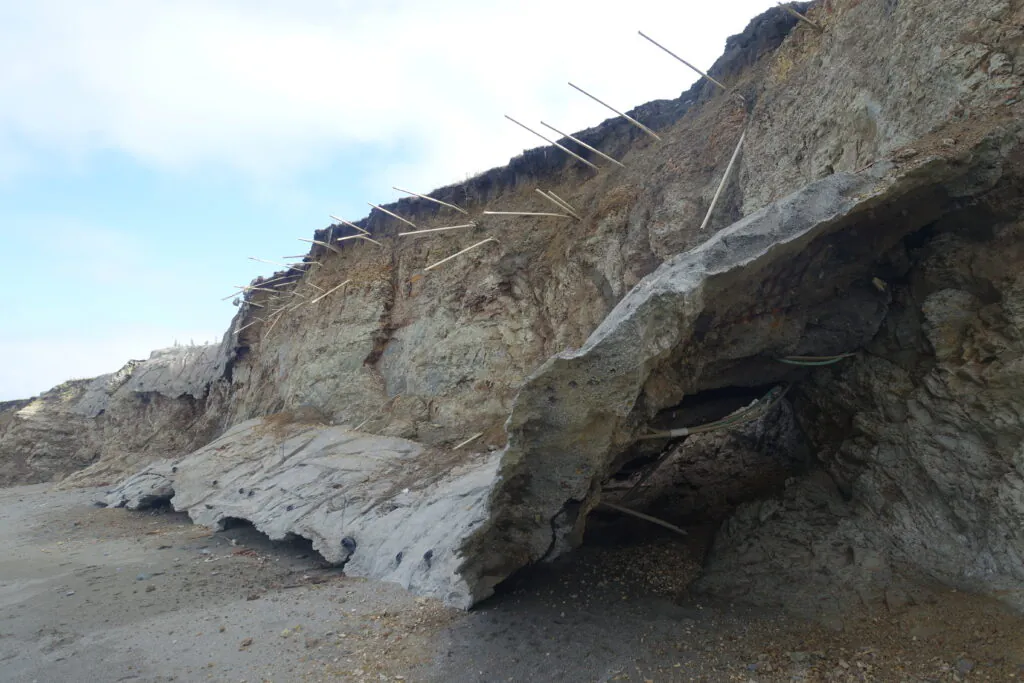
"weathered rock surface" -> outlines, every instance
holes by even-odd
[[[70,485],[93,485],[111,481],[157,457],[182,455],[211,439],[219,425],[215,415],[206,409],[209,387],[225,372],[227,347],[213,345],[201,347],[178,347],[155,351],[147,361],[131,361],[117,372],[88,380],[76,380],[62,384],[34,399],[15,403],[0,414],[0,486],[47,481],[71,475]]]
[[[1022,289],[1018,199],[1022,163],[1017,122],[1024,119],[1024,4],[1007,0],[829,0],[809,8],[820,33],[777,8],[756,19],[712,68],[744,101],[701,82],[675,101],[649,103],[633,112],[663,137],[657,144],[617,118],[579,135],[626,165],[593,173],[552,148],[533,149],[509,164],[434,194],[467,209],[477,227],[427,238],[393,239],[404,227],[380,212],[361,222],[384,246],[346,241],[340,253],[314,247],[305,270],[276,275],[281,292],[301,298],[281,309],[264,290],[247,294],[222,346],[178,366],[173,356],[152,359],[153,374],[128,367],[125,377],[64,385],[31,403],[0,410],[0,483],[50,478],[100,460],[69,483],[107,481],[130,466],[170,457],[122,492],[126,506],[175,494],[175,501],[206,525],[244,517],[273,535],[307,534],[337,562],[348,556],[337,527],[354,528],[350,571],[395,581],[466,606],[521,566],[561,554],[580,541],[589,514],[621,469],[643,450],[634,442],[649,420],[708,406],[716,392],[762,392],[779,383],[793,384],[777,421],[675,443],[655,488],[690,487],[686,495],[644,496],[640,502],[678,522],[728,517],[709,557],[703,589],[760,603],[792,605],[811,592],[819,609],[838,609],[844,599],[908,600],[900,579],[914,573],[1012,600],[1022,589],[1019,339]],[[429,576],[385,540],[402,519],[413,528],[436,512],[442,519],[427,537],[445,558]],[[580,210],[580,222],[484,217],[482,210],[548,210],[536,186],[553,189]],[[428,228],[451,224],[451,212],[411,198],[386,207]],[[320,416],[276,435],[249,420],[305,406]],[[743,130],[747,141],[705,234],[697,230]],[[835,367],[797,368],[776,362],[783,355],[826,355],[859,352]],[[406,498],[380,488],[399,477],[384,460],[424,479]],[[504,450],[471,463],[453,456],[452,445],[478,432],[475,448]],[[501,240],[425,274],[423,267],[493,234]],[[329,491],[312,478],[314,453],[327,453]],[[464,519],[441,498],[468,490]],[[180,460],[233,424],[228,448],[218,441]],[[348,234],[341,225],[316,232],[318,240]],[[450,477],[428,466],[450,461]],[[366,502],[357,515],[345,497]],[[357,425],[381,437],[353,436]],[[345,280],[350,285],[312,303]]]
[[[468,534],[487,518],[487,498],[494,484],[498,455],[468,450],[442,454],[403,439],[370,435],[325,425],[296,423],[292,415],[278,415],[239,424],[208,445],[180,460],[155,464],[129,478],[107,496],[108,505],[138,510],[169,499],[175,509],[187,511],[195,523],[217,529],[234,520],[246,520],[276,541],[299,535],[310,540],[327,561],[344,565],[348,576],[365,576],[395,582],[418,593],[439,598],[451,605],[466,608],[472,604],[472,590],[458,573],[458,547]]]
[[[799,603],[791,580],[813,583],[815,593],[834,601],[853,585],[866,599],[885,600],[886,579],[894,567],[911,567],[932,579],[967,590],[989,592],[1024,609],[1024,469],[1021,458],[1024,439],[1024,321],[1020,303],[1024,272],[1024,227],[1015,216],[1008,221],[983,211],[933,225],[910,255],[915,264],[908,280],[892,284],[894,303],[886,323],[863,355],[834,369],[813,374],[800,389],[799,410],[825,476],[817,493],[806,492],[807,483],[799,482],[781,499],[742,506],[720,534],[703,583],[706,590],[765,603]],[[864,568],[868,574],[855,581],[847,574]]]
[[[643,425],[659,411],[706,390],[732,386],[758,386],[801,378],[804,373],[775,359],[786,356],[820,356],[855,351],[869,345],[887,316],[891,293],[873,280],[907,275],[907,265],[894,258],[904,237],[992,193],[998,184],[1011,185],[1020,169],[1011,162],[1020,151],[1019,129],[1012,123],[944,158],[935,157],[901,169],[878,170],[874,177],[834,174],[728,227],[698,247],[667,262],[626,296],[578,351],[560,354],[547,361],[521,388],[508,423],[509,444],[502,458],[500,485],[493,496],[491,518],[466,548],[466,574],[479,577],[480,597],[524,562],[556,557],[580,542],[588,512],[599,502],[602,483],[613,474],[616,457],[632,444]],[[1024,517],[1024,508],[1012,512]]]

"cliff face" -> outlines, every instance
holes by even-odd
[[[319,449],[303,467],[364,468],[366,455],[336,451],[341,427],[421,444],[409,462],[447,457],[453,474],[431,473],[428,499],[469,476],[474,519],[454,516],[451,536],[420,548],[415,572],[401,561],[410,553],[374,539],[411,522],[396,511],[414,506],[389,488],[364,500],[354,518],[344,511],[357,485],[337,474],[340,489],[317,488],[274,533],[308,534],[337,555],[348,524],[361,530],[359,570],[469,605],[516,569],[574,546],[600,500],[616,500],[616,480],[641,485],[637,500],[676,523],[726,518],[701,584],[708,590],[761,602],[794,602],[796,587],[812,585],[829,606],[847,599],[895,598],[902,577],[921,575],[1014,599],[1022,588],[1024,494],[1021,455],[1020,184],[1024,6],[1007,0],[833,0],[808,9],[820,31],[776,9],[754,20],[710,72],[734,88],[727,95],[702,82],[675,101],[650,103],[631,113],[659,134],[658,142],[616,118],[578,136],[624,163],[595,172],[552,148],[533,149],[506,166],[432,195],[467,209],[469,217],[416,198],[386,207],[425,229],[475,221],[474,228],[399,238],[407,227],[378,211],[360,223],[377,241],[332,241],[355,231],[340,225],[316,232],[337,249],[314,246],[301,271],[277,274],[246,295],[223,343],[197,371],[190,390],[75,386],[71,400],[56,391],[0,416],[0,454],[16,482],[31,460],[35,478],[59,475],[108,454],[74,481],[87,482],[154,456],[181,457],[233,425],[285,411],[311,410],[321,417]],[[211,450],[177,464],[205,473],[202,481],[164,466],[146,475],[210,525],[235,516],[264,520],[247,491],[273,491],[282,461],[271,443],[263,460],[245,468],[215,457],[245,485],[227,487],[211,471]],[[781,383],[790,387],[771,417],[730,432],[659,442],[640,439],[648,425],[676,426],[685,417],[714,420]],[[482,215],[483,211],[552,211],[535,188],[551,189],[576,208],[581,220]],[[742,131],[746,142],[708,228],[698,229]],[[855,353],[835,365],[792,367],[777,358]],[[427,273],[424,267],[489,237],[493,241]],[[97,392],[108,397],[104,415],[82,409]],[[434,508],[431,525],[461,512]],[[48,452],[25,456],[40,443],[54,443]],[[453,446],[481,433],[464,451]]]
[[[537,149],[468,183],[439,190],[434,196],[467,208],[480,228],[389,240],[384,250],[366,242],[344,242],[341,255],[314,248],[315,266],[293,286],[307,301],[348,279],[346,291],[287,312],[273,325],[258,323],[242,331],[226,413],[232,422],[308,403],[342,423],[366,425],[377,432],[441,444],[489,428],[496,446],[503,438],[500,430],[523,379],[553,353],[577,347],[631,288],[668,258],[705,240],[696,232],[744,124],[749,130],[737,171],[710,227],[716,230],[829,173],[855,171],[898,150],[913,155],[912,142],[941,127],[1003,111],[1022,82],[1013,71],[1015,36],[1010,6],[1004,2],[922,2],[838,2],[822,4],[814,14],[827,30],[820,33],[778,10],[754,21],[745,35],[737,37],[711,73],[730,82],[746,100],[745,105],[703,82],[674,102],[652,103],[633,113],[656,128],[664,141],[658,144],[619,118],[582,134],[584,140],[624,161],[625,170],[609,166],[597,174],[552,148]],[[537,186],[553,190],[581,211],[582,222],[480,216],[482,210],[550,211],[553,207],[534,192]],[[387,207],[424,228],[466,223],[467,217],[414,198]],[[424,276],[421,268],[491,235],[500,240]],[[378,237],[390,238],[407,227],[377,211],[362,225]],[[266,309],[248,309],[237,318],[234,330],[249,324]],[[318,239],[354,233],[338,226],[318,232]],[[250,300],[264,306],[269,294],[257,291]]]
[[[69,485],[98,485],[111,482],[158,456],[187,453],[215,436],[220,424],[207,405],[211,383],[223,375],[226,359],[220,346],[172,348],[154,352],[147,361],[131,361],[115,373],[91,379],[66,382],[34,399],[0,405],[0,486],[47,481],[66,477]]]

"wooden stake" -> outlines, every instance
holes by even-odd
[[[824,31],[823,27],[791,7],[778,1],[777,5],[793,16],[811,26],[820,32]]]
[[[276,325],[278,321],[282,318],[284,313],[288,309],[281,309],[276,315],[270,326],[264,333],[261,340],[265,340],[269,334]]]
[[[355,235],[339,238],[335,241],[343,241],[351,239],[360,239],[371,242],[383,248],[383,244],[378,241],[371,238],[366,235],[360,234],[359,235]]]
[[[568,213],[577,220],[581,220],[579,216],[553,197],[550,196],[540,189],[535,187],[536,192],[559,208]]]
[[[483,215],[504,215],[527,216],[542,216],[551,217],[572,218],[568,215],[559,213],[531,212],[520,212],[498,211],[483,211]]]
[[[572,87],[625,119],[635,126],[655,139],[660,141],[661,139],[656,133],[635,119],[622,112],[617,110],[606,103],[570,82],[569,85]]]
[[[251,322],[235,330],[234,334],[237,334],[246,329],[261,322],[266,322],[263,318],[256,318]]]
[[[308,239],[304,238],[297,238],[301,241],[307,242],[322,246],[327,248],[332,251],[339,254],[343,253],[342,251],[333,245],[317,240]]]
[[[264,291],[273,293],[277,293],[277,290],[275,289],[268,288],[256,286],[234,286],[244,292],[255,290],[256,291]],[[237,296],[238,294],[234,295]]]
[[[566,212],[571,214],[579,220],[581,219],[574,207],[554,193],[553,191],[548,190],[545,194],[559,204]]]
[[[621,167],[625,168],[624,164],[608,155],[602,152],[573,136],[562,132],[546,123],[541,120],[541,124],[562,136],[575,142],[585,148],[607,160]]]
[[[469,216],[469,212],[455,205],[427,196],[416,193],[393,186],[393,189],[406,194],[430,201],[435,203],[455,210]]]
[[[402,233],[398,233],[398,237],[405,236],[414,236],[429,233],[476,227],[476,223],[470,223],[467,224],[428,229],[422,229],[420,230]]]
[[[377,205],[367,202],[371,207],[375,208],[384,213],[395,218],[400,221],[410,226],[415,229],[418,227],[415,224],[385,209]]]
[[[297,265],[293,264],[284,264],[258,258],[254,257],[246,257],[250,260],[254,261],[268,264],[295,270],[304,271],[305,269]]]
[[[688,536],[687,532],[679,527],[652,516],[642,513],[611,503],[602,501],[598,504],[617,511],[658,525],[673,531],[684,536]]]
[[[724,90],[728,91],[730,89],[722,83],[679,56],[642,32],[638,31],[639,35],[644,38],[670,55],[691,69],[704,78],[718,86]]]
[[[338,289],[345,286],[351,282],[351,280],[345,280],[345,281],[327,291],[323,294],[310,302],[310,304],[314,304],[326,297]]]
[[[424,271],[428,271],[441,265],[457,257],[483,245],[489,242],[499,243],[495,238],[487,238],[442,260],[424,268]]]
[[[590,167],[596,171],[601,170],[594,164],[560,144],[549,139],[543,135],[505,114],[505,118],[506,118],[516,124],[528,131],[541,138],[541,139],[558,148]]]
[[[369,235],[370,233],[366,230],[352,223],[339,218],[333,215],[329,215],[329,217],[341,223],[358,231],[363,234]]]
[[[746,131],[744,130],[742,134],[726,169],[722,179],[713,197],[706,215],[699,229],[703,230],[708,224],[714,209],[722,191],[730,175],[743,143]]]
[[[484,435],[484,431],[473,436],[457,445],[452,449],[453,451],[458,450],[467,445],[471,443],[479,438]]]
[[[549,189],[548,194],[553,197],[560,202],[565,205],[565,207],[575,212],[575,208],[565,200]]]

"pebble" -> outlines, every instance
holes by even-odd
[[[136,580],[139,581],[145,581],[151,578],[149,574],[141,573],[136,576]]]

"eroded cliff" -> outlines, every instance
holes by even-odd
[[[1024,507],[1021,453],[1020,234],[1022,3],[1006,0],[834,0],[807,9],[818,29],[775,9],[754,20],[709,72],[732,87],[728,94],[703,81],[675,101],[651,103],[630,112],[660,135],[657,142],[617,118],[577,136],[623,162],[596,172],[553,148],[534,149],[499,169],[431,195],[464,208],[476,227],[409,237],[400,222],[378,211],[358,224],[375,239],[335,241],[357,232],[340,224],[322,230],[302,267],[255,282],[200,381],[202,398],[182,391],[160,410],[171,416],[190,394],[198,423],[163,444],[118,446],[115,468],[158,456],[175,458],[122,485],[110,502],[128,505],[157,488],[205,524],[246,517],[272,534],[305,534],[356,573],[387,578],[464,606],[482,598],[515,569],[566,552],[581,540],[594,508],[621,499],[679,525],[724,519],[700,586],[707,590],[756,601],[832,609],[850,599],[898,601],[918,575],[1020,602]],[[787,391],[758,421],[718,432],[648,440],[647,429],[689,427],[722,419],[775,386]],[[419,198],[385,207],[426,229],[468,222],[467,217]],[[319,426],[290,428],[247,452],[251,430],[297,410],[314,411]],[[551,211],[535,189],[553,190],[578,210],[580,220],[484,215],[489,211]],[[25,406],[0,423],[10,463],[33,442]],[[111,416],[108,436],[89,427],[64,472],[91,461],[124,428]],[[444,539],[400,549],[383,538],[416,538],[408,526],[452,524]],[[707,229],[698,229],[743,131],[743,151]],[[277,479],[294,454],[296,467],[328,473],[286,493]],[[412,514],[469,475],[474,484],[427,515]],[[367,464],[377,447],[415,442],[389,463]],[[431,473],[424,485],[392,486],[404,467]],[[424,267],[487,238],[496,240],[427,273]],[[249,428],[188,456],[210,438],[244,422]],[[312,451],[284,446],[308,431]],[[149,391],[106,392],[136,402]],[[361,438],[358,453],[338,448]],[[344,472],[364,472],[362,484]]]

